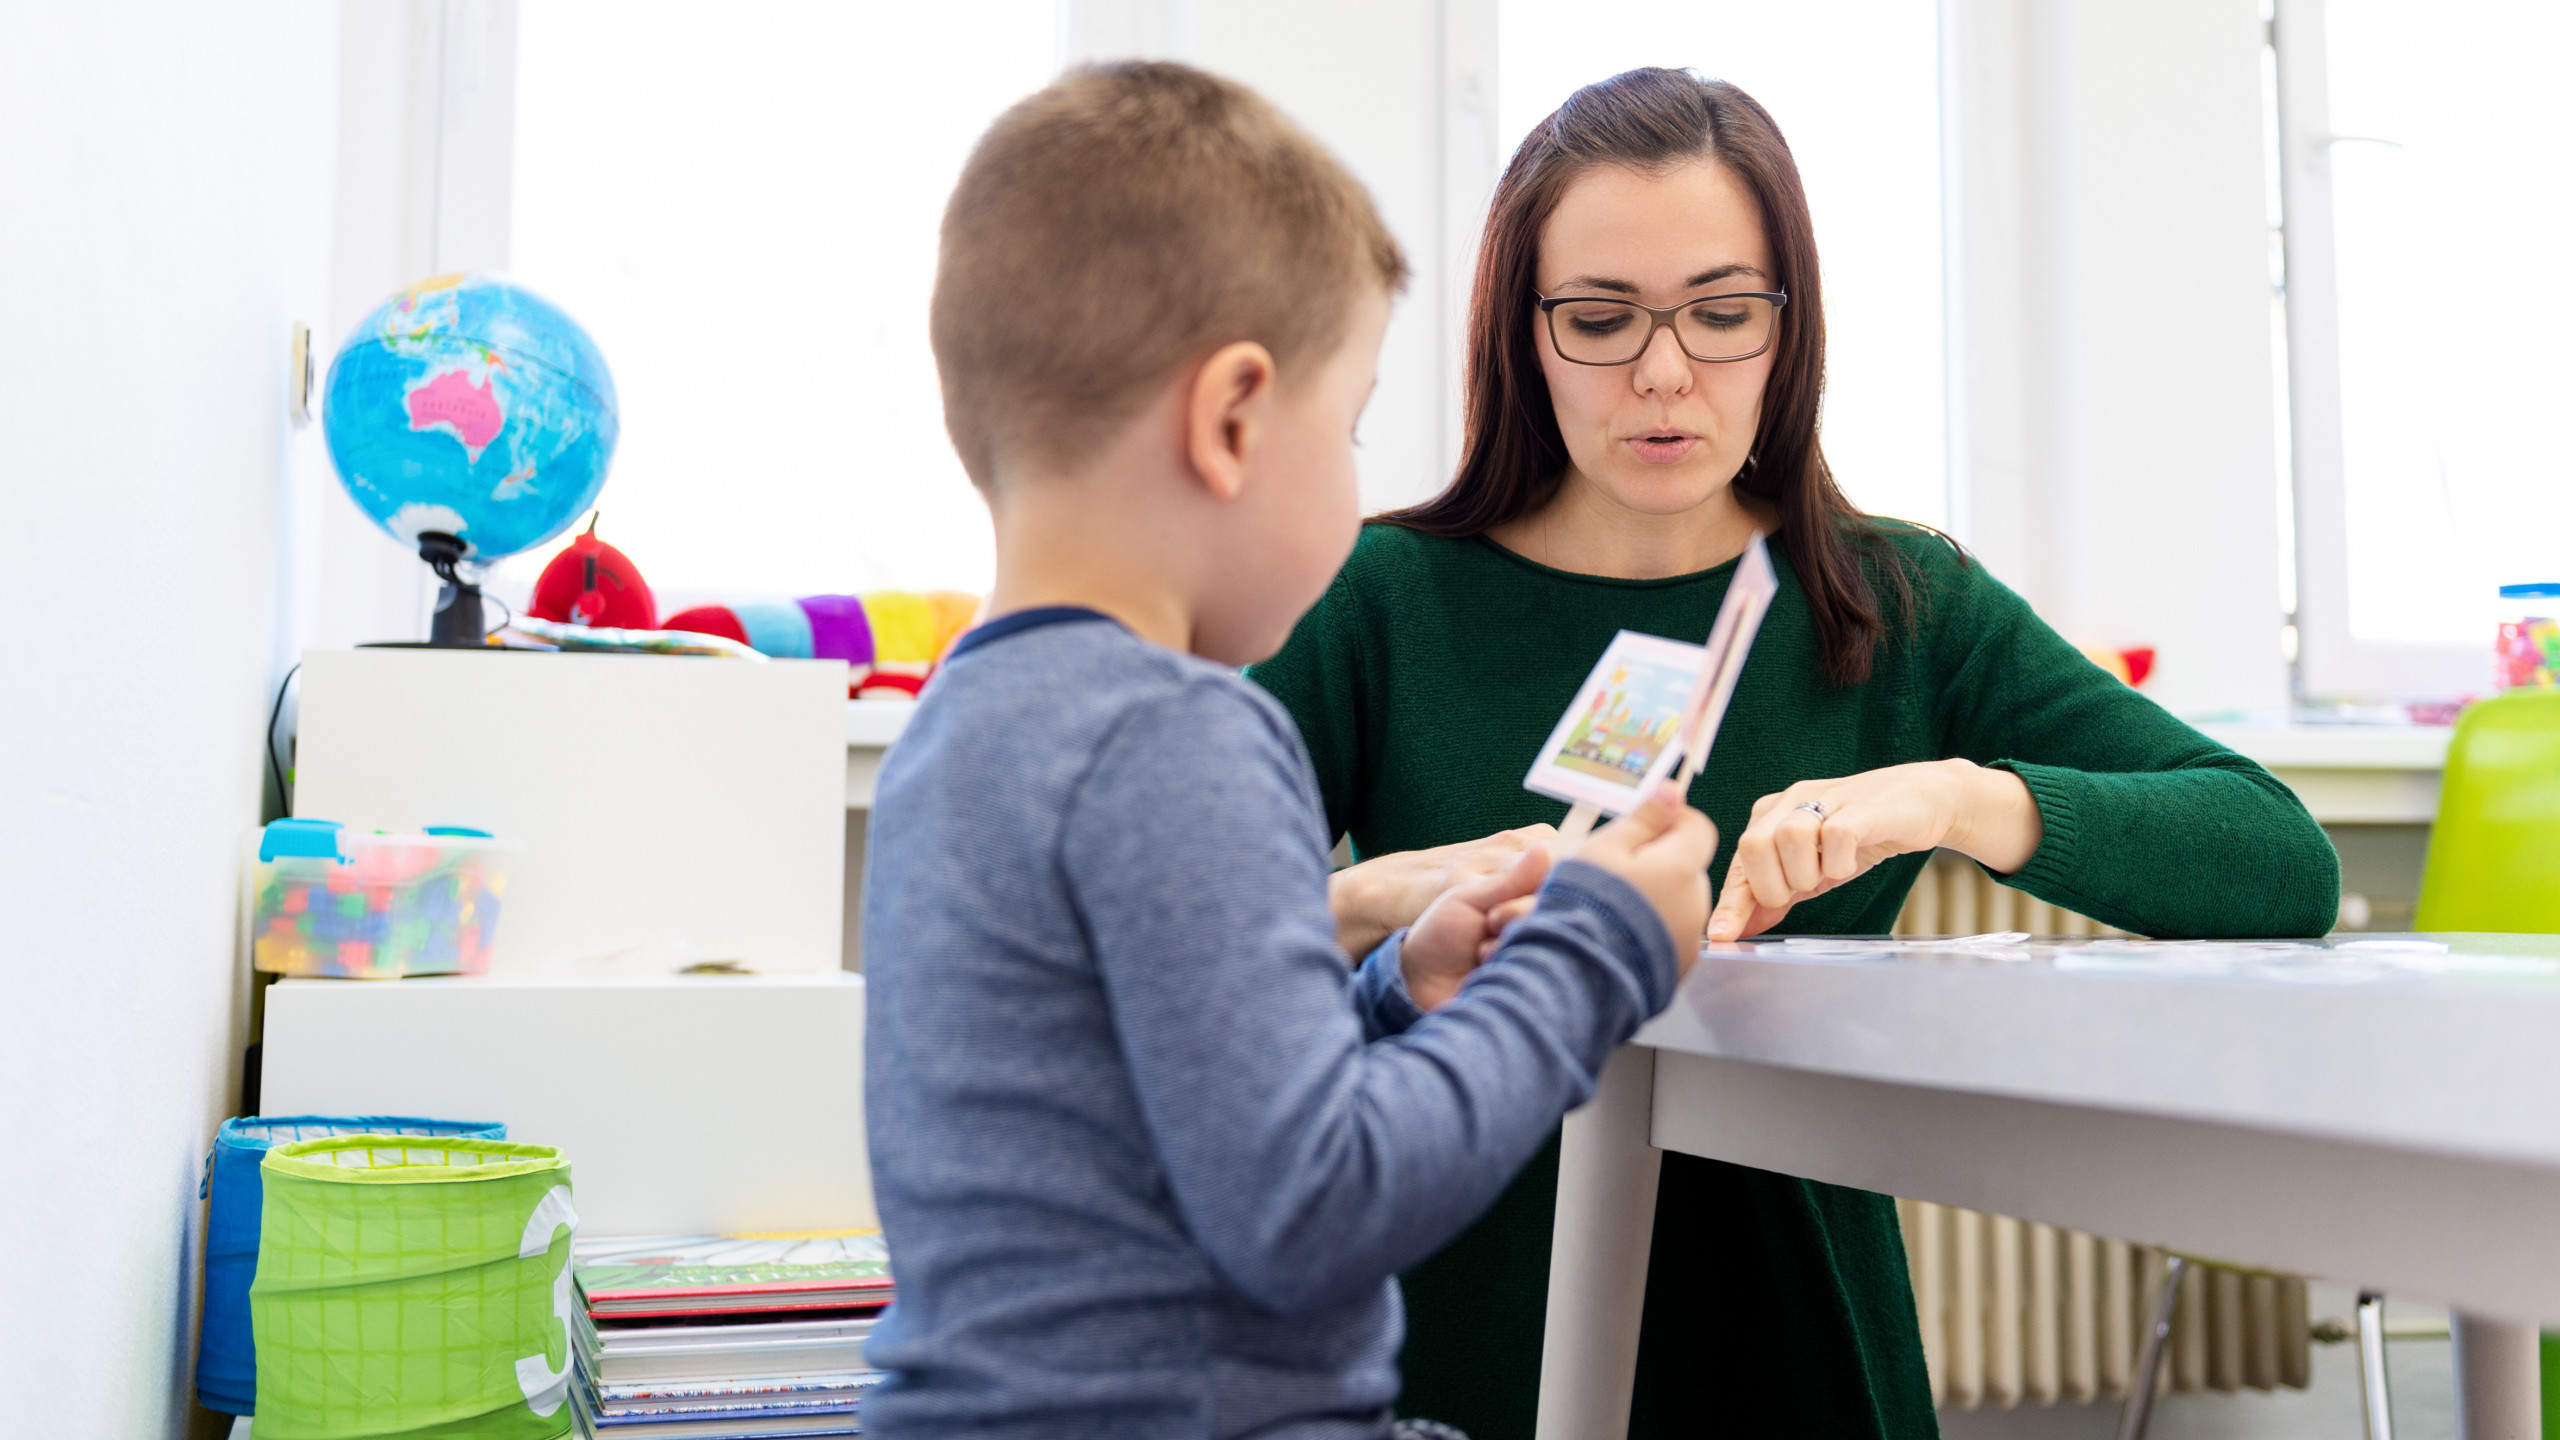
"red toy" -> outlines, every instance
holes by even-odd
[[[2129,686],[2139,688],[2154,670],[2157,656],[2155,647],[2145,646],[2122,648],[2084,644],[2078,647],[2087,658]]]
[[[587,530],[545,565],[533,587],[529,612],[533,617],[558,623],[637,630],[657,629],[657,612],[653,592],[627,556],[595,535],[600,511]]]

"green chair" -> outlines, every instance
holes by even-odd
[[[2466,708],[2456,729],[2446,761],[2438,815],[2430,840],[2415,923],[2418,930],[2560,933],[2560,691],[2513,691]]]
[[[2431,835],[2415,924],[2422,931],[2560,933],[2560,691],[2518,690],[2467,707],[2458,723],[2447,758],[2437,819]],[[2545,1332],[2542,1341],[2542,1415],[2544,1440],[2560,1440],[2560,1332]]]

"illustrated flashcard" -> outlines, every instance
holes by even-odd
[[[1575,807],[1562,827],[1569,850],[1600,814],[1618,815],[1635,806],[1651,784],[1678,769],[1676,783],[1684,792],[1704,764],[1762,621],[1776,595],[1777,581],[1763,535],[1754,534],[1737,567],[1704,646],[1628,631],[1619,631],[1547,741],[1523,783],[1534,792],[1568,801]]]
[[[1633,808],[1646,782],[1668,772],[1680,756],[1679,732],[1693,712],[1707,648],[1626,630],[1616,635],[1543,746],[1524,783],[1532,791],[1614,815]]]

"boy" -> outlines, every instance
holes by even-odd
[[[1353,972],[1337,942],[1325,892],[1329,845],[1306,756],[1283,710],[1227,668],[1272,654],[1348,553],[1359,522],[1351,440],[1404,263],[1362,190],[1334,161],[1247,90],[1178,65],[1134,64],[1076,71],[1001,117],[975,150],[947,210],[931,320],[949,432],[994,515],[999,561],[989,620],[957,646],[886,766],[876,804],[863,927],[871,990],[866,1086],[873,1173],[901,1292],[868,1352],[891,1377],[865,1405],[866,1434],[1376,1438],[1388,1430],[1402,1317],[1392,1277],[1462,1229],[1589,1091],[1605,1056],[1665,1003],[1700,939],[1713,834],[1703,816],[1666,797],[1605,831],[1548,877],[1543,853],[1454,888]],[[1540,899],[1477,967],[1498,906],[1535,890]]]

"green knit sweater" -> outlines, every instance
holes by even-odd
[[[1908,615],[1880,580],[1889,626],[1867,683],[1839,688],[1822,678],[1818,634],[1781,542],[1771,545],[1780,585],[1692,799],[1718,827],[1717,885],[1756,799],[1798,781],[1955,756],[2018,773],[2042,810],[2044,841],[2009,884],[2110,925],[2151,936],[2298,936],[2325,933],[2338,905],[2338,862],[2324,835],[2287,787],[2093,666],[1978,564],[1929,531],[1886,525],[1915,582]],[[1373,524],[1328,592],[1278,655],[1250,671],[1294,714],[1313,759],[1331,824],[1362,857],[1453,842],[1563,816],[1563,805],[1521,787],[1531,759],[1617,630],[1703,641],[1734,566],[1652,582],[1590,577],[1542,567],[1483,539],[1452,540]],[[1909,1437],[1936,1433],[1898,1232],[1888,1198],[1675,1155],[1666,1163],[1640,1358],[1634,1436],[1687,1434],[1710,1418],[1721,1432]],[[1478,1440],[1528,1439],[1533,1425],[1555,1179],[1552,1145],[1475,1228],[1408,1277],[1404,1413],[1450,1421]],[[1780,933],[1886,933],[1927,855],[1913,854],[1794,908]]]

